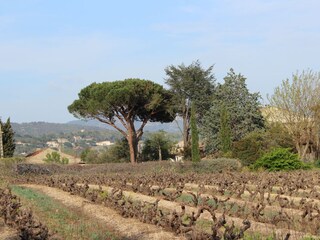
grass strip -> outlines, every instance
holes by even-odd
[[[15,195],[19,196],[24,206],[30,207],[39,219],[45,223],[52,232],[56,232],[60,239],[73,240],[71,239],[92,240],[113,240],[120,239],[116,237],[104,226],[88,216],[84,214],[79,210],[70,208],[48,196],[35,190],[19,186],[12,186],[12,191]]]

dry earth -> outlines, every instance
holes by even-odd
[[[15,240],[20,238],[17,238],[17,231],[14,230],[6,226],[5,225],[2,219],[0,219],[0,240]]]

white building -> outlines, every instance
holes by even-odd
[[[96,145],[99,146],[109,146],[115,144],[110,141],[103,141],[101,142],[97,142]]]

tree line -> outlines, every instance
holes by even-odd
[[[259,110],[260,104],[260,95],[256,93],[250,93],[247,88],[244,77],[240,74],[236,74],[232,68],[227,75],[223,84],[217,84],[213,71],[213,65],[206,69],[202,67],[198,60],[187,66],[183,64],[176,66],[168,66],[165,70],[167,77],[165,83],[169,86],[169,90],[149,80],[137,79],[127,79],[120,81],[97,83],[93,83],[80,91],[79,96],[68,108],[71,113],[78,118],[95,119],[112,126],[120,132],[127,141],[130,149],[130,162],[136,163],[138,143],[142,136],[144,127],[148,121],[171,122],[179,115],[183,120],[182,132],[184,144],[184,155],[192,156],[197,162],[200,158],[198,138],[198,129],[207,153],[221,150],[225,137],[222,133],[223,129],[220,115],[224,110],[228,116],[226,123],[229,127],[229,142],[237,141],[250,132],[264,127],[263,118]],[[138,127],[133,124],[137,121],[142,124]],[[117,125],[116,121],[122,124],[122,128]]]
[[[236,157],[242,160],[246,166],[269,150],[277,147],[288,148],[298,153],[301,159],[307,161],[312,155],[316,158],[319,151],[320,141],[319,132],[320,114],[320,74],[309,70],[294,74],[291,79],[283,80],[281,85],[276,88],[272,96],[268,97],[270,105],[265,108],[269,111],[265,120],[262,114],[261,96],[259,92],[252,93],[248,90],[245,76],[231,68],[225,77],[223,83],[217,83],[213,70],[214,65],[204,68],[199,61],[195,61],[189,65],[181,64],[176,66],[172,65],[165,68],[167,89],[160,85],[149,80],[139,79],[128,79],[110,82],[93,83],[80,91],[79,98],[67,108],[75,117],[87,119],[96,119],[113,127],[119,131],[127,141],[131,163],[137,162],[138,148],[138,143],[143,134],[143,130],[148,121],[170,122],[175,120],[177,116],[181,117],[184,125],[180,128],[183,137],[185,157],[190,157],[195,161],[200,161],[199,140],[203,146],[202,150],[206,154]],[[136,127],[135,122],[140,122],[140,126]],[[159,160],[162,154],[159,150]],[[121,128],[116,122],[122,124]]]

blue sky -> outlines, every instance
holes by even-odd
[[[164,68],[169,65],[182,63],[189,64],[198,58],[204,67],[214,64],[214,72],[218,81],[222,82],[223,78],[231,67],[237,72],[242,73],[247,79],[248,88],[253,92],[259,91],[264,99],[286,78],[290,78],[293,72],[309,68],[320,72],[320,0],[164,0],[160,1],[150,0],[119,0],[115,1],[101,0],[0,0],[0,116],[4,119],[10,117],[13,122],[45,121],[50,122],[66,122],[74,118],[67,112],[67,106],[75,100],[79,91],[92,82],[112,81],[133,77],[148,79],[164,85]]]

